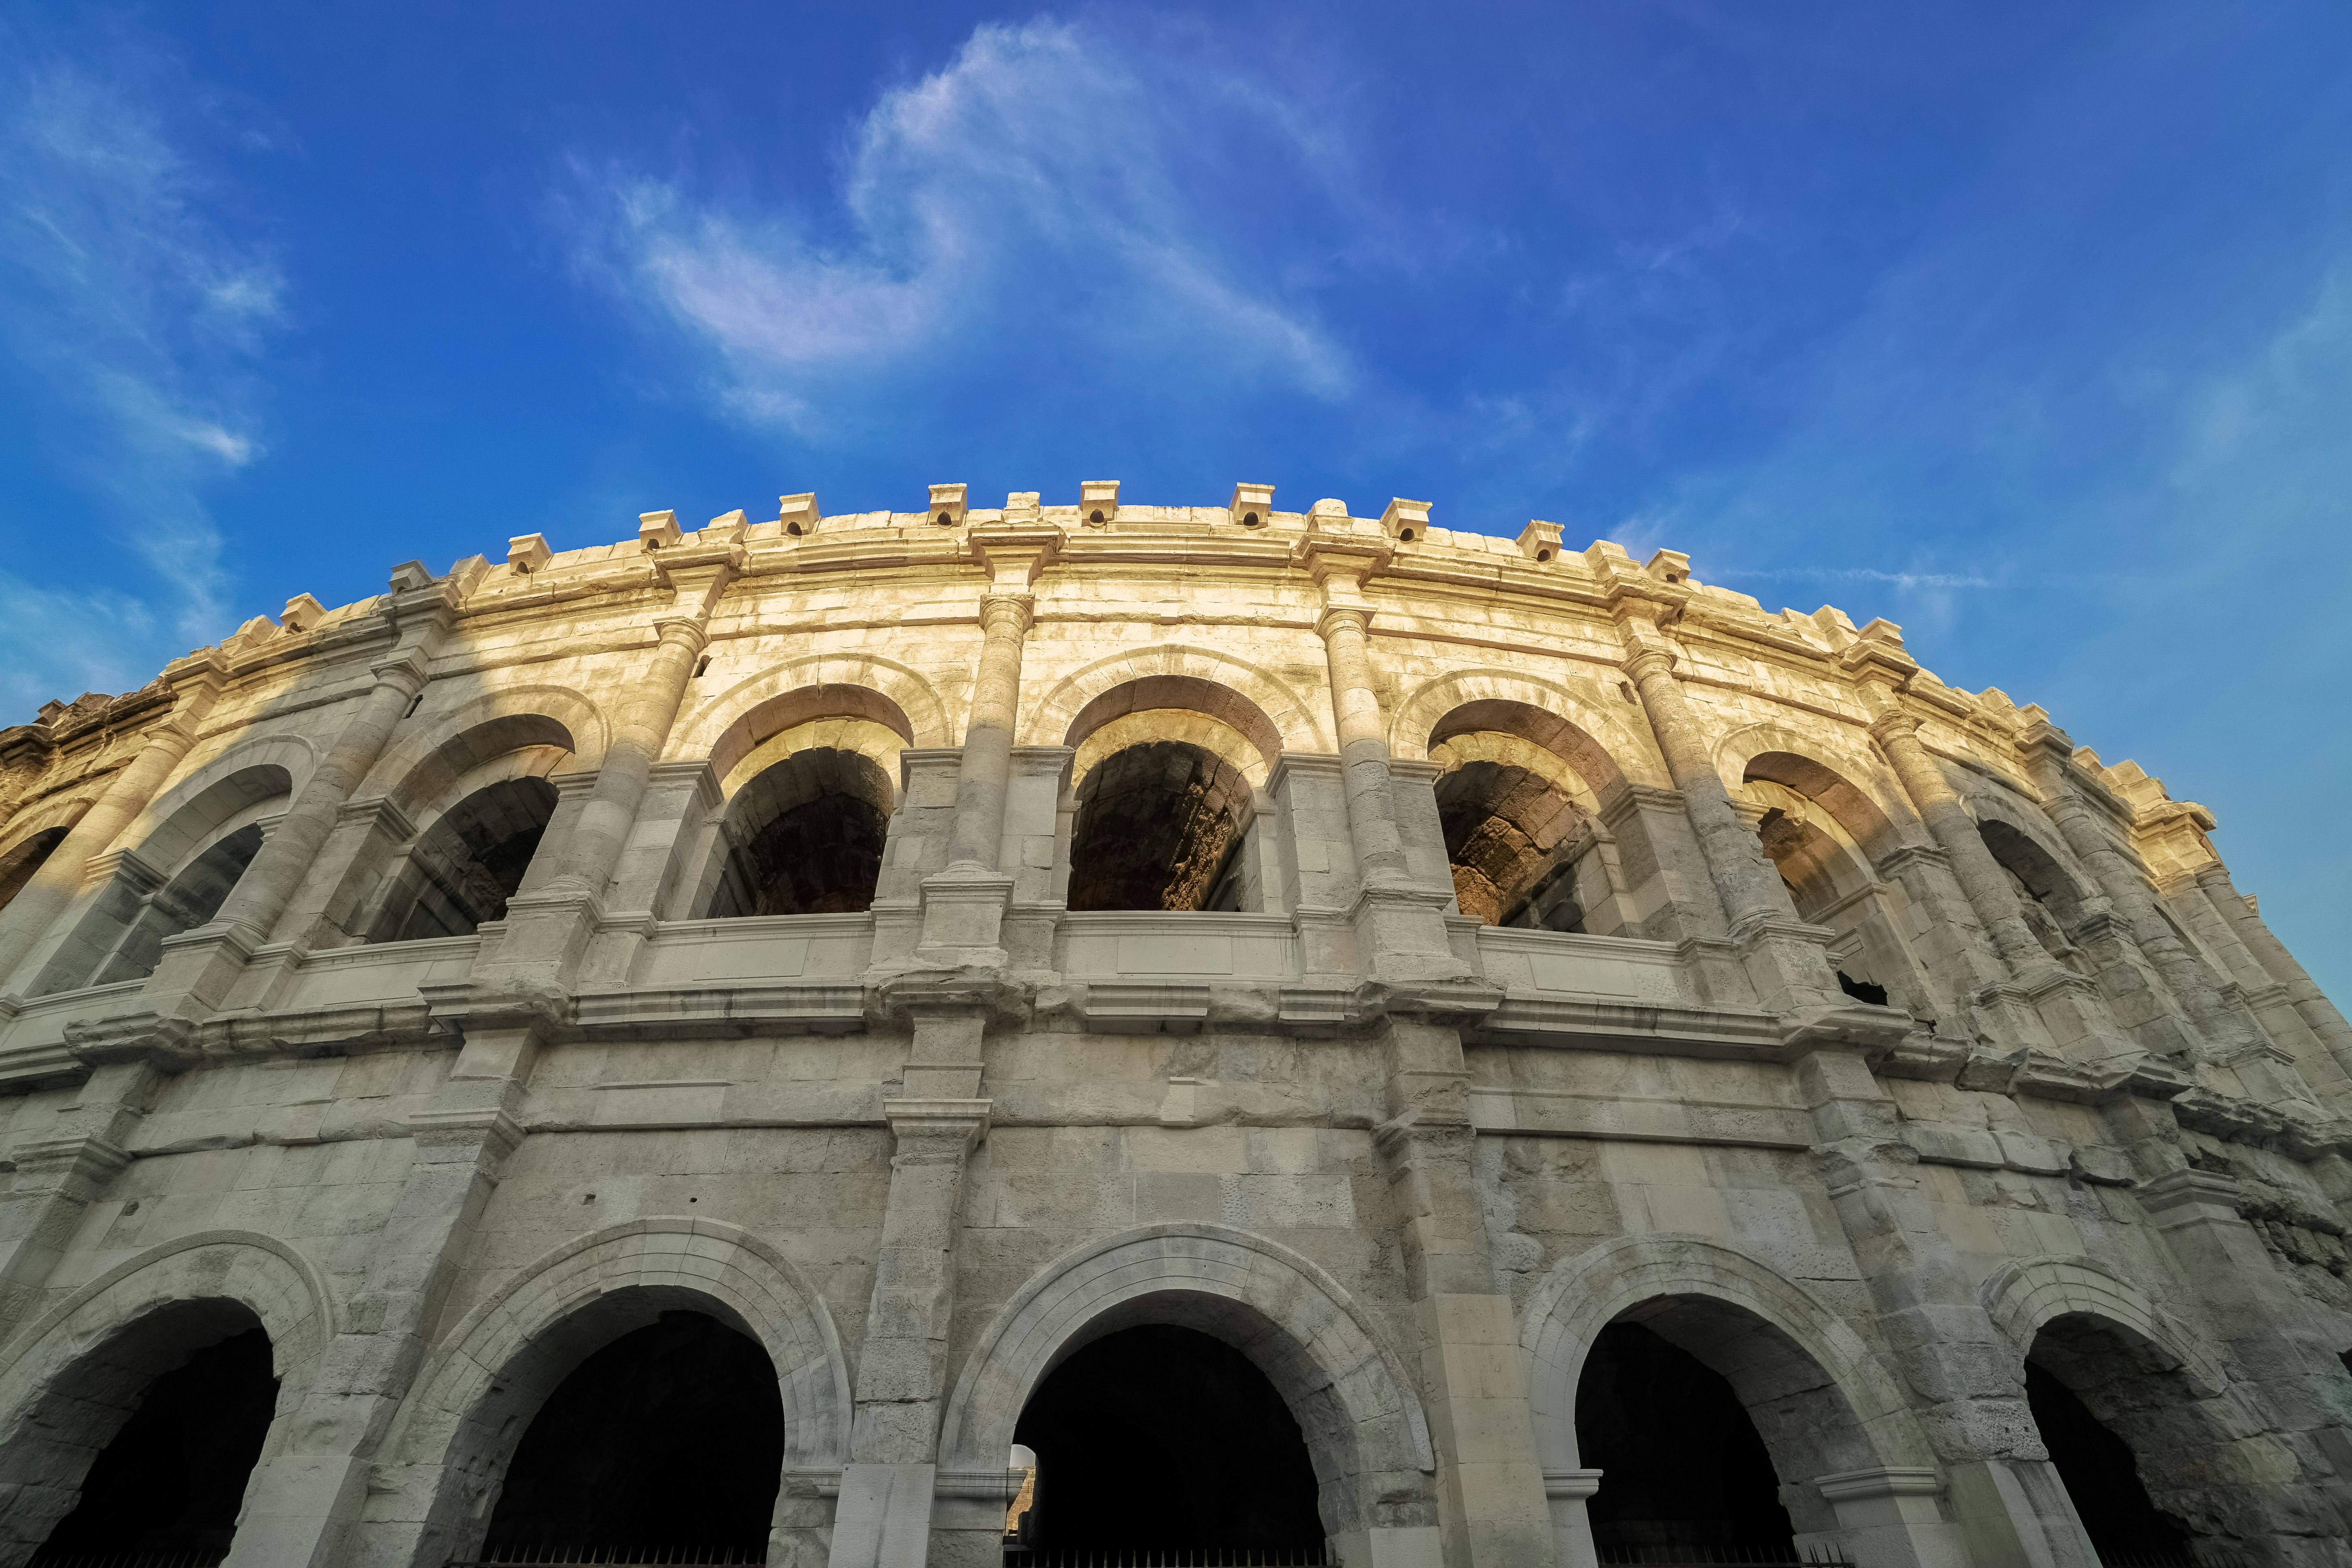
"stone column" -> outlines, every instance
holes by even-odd
[[[2207,1343],[2225,1347],[2235,1365],[2230,1370],[2247,1378],[2218,1397],[2216,1447],[2237,1450],[2237,1473],[2224,1479],[2217,1464],[2212,1483],[2236,1524],[2270,1535],[2279,1561],[2326,1562],[2326,1556],[2307,1556],[2316,1504],[2332,1494],[2339,1510],[2352,1496],[2341,1462],[2352,1450],[2352,1391],[2347,1391],[2331,1314],[2321,1318],[2239,1210],[2245,1197],[2234,1178],[2185,1167],[2142,1182],[2135,1194],[2202,1306]],[[2168,1107],[2145,1118],[2153,1127],[2169,1130]],[[2236,1425],[2249,1417],[2268,1430],[2253,1435]],[[2352,1552],[2340,1539],[2333,1561],[2352,1561]]]
[[[393,731],[427,684],[431,647],[447,618],[436,614],[418,624],[396,656],[372,666],[373,684],[310,775],[296,792],[285,816],[268,837],[203,934],[192,933],[169,942],[145,991],[158,1014],[193,1007],[200,1014],[219,1006],[245,964],[270,934],[341,818],[342,808],[375,763]]]
[[[720,541],[657,552],[655,569],[673,590],[673,614],[656,622],[659,637],[643,673],[620,699],[595,781],[562,844],[551,875],[536,889],[509,900],[504,939],[478,963],[477,979],[499,986],[568,985],[588,949],[655,768],[659,763],[703,647],[709,617],[746,556],[740,542]]]
[[[2021,737],[2021,747],[2043,805],[2074,854],[2090,871],[2133,938],[2212,1047],[2227,1056],[2250,1048],[2267,1051],[2271,1046],[2249,1015],[2224,1001],[2203,961],[2183,945],[2157,907],[2153,889],[2095,820],[2067,776],[2074,746],[2069,737],[2047,723],[2039,723]]]
[[[658,642],[639,679],[624,694],[593,788],[583,807],[555,873],[544,890],[601,900],[617,864],[707,639],[705,625],[709,606],[706,602],[697,614],[657,621]]]
[[[2347,1075],[2352,1075],[2352,1025],[2326,995],[2234,886],[2224,865],[2217,861],[2196,873],[2197,883],[2264,971],[2284,986],[2294,1007]]]
[[[1318,552],[1316,560],[1326,605],[1316,625],[1327,655],[1336,731],[1339,746],[1351,841],[1359,873],[1366,886],[1408,886],[1412,880],[1389,774],[1390,752],[1368,648],[1369,606],[1362,601],[1361,578],[1341,568],[1360,563]]]
[[[2249,949],[2194,874],[2167,878],[2162,901],[2223,965],[2248,1009],[2273,1042],[2293,1058],[2305,1083],[2319,1096],[2322,1106],[2339,1109],[2352,1094],[2352,1079],[2296,1005],[2288,987],[2271,975]]]
[[[977,1010],[951,1005],[915,1008],[912,1056],[904,1072],[907,1097],[884,1103],[896,1144],[883,1230],[855,1388],[848,1466],[845,1467],[828,1562],[832,1568],[923,1568],[929,1559],[948,1341],[955,1308],[954,1236],[971,1150],[985,1135],[991,1101],[979,1097],[983,1017]]]
[[[1417,879],[1406,847],[1386,733],[1367,643],[1370,611],[1360,585],[1379,557],[1360,548],[1309,542],[1308,563],[1324,594],[1325,607],[1317,624],[1327,655],[1350,847],[1361,893],[1353,910],[1361,961],[1370,978],[1410,983],[1474,978],[1476,969],[1452,952],[1443,917],[1454,900],[1449,879]],[[1422,858],[1444,859],[1442,839],[1433,850],[1424,845]]]
[[[1552,1512],[1535,1439],[1514,1310],[1496,1274],[1470,1151],[1475,1137],[1466,1109],[1467,1079],[1458,1028],[1450,1021],[1391,1014],[1381,1026],[1387,1117],[1374,1140],[1389,1172],[1418,1329],[1421,1382],[1432,1422],[1444,1561],[1452,1567],[1549,1565],[1556,1561]],[[1374,1560],[1367,1542],[1361,1557]]]
[[[38,1136],[20,1136],[8,1152],[15,1169],[0,1205],[0,1340],[11,1335],[31,1317],[50,1273],[74,1235],[90,1204],[102,1198],[114,1178],[131,1161],[127,1148],[166,1078],[156,1053],[142,1050],[126,1058],[100,1063],[75,1094],[74,1101],[38,1129]]]
[[[1666,637],[1636,615],[1621,622],[1630,650],[1622,665],[1635,687],[1727,916],[1731,938],[1743,951],[1748,976],[1766,1008],[1786,1014],[1816,1014],[1825,1009],[1843,1011],[1851,1005],[1837,986],[1819,930],[1802,923],[1755,832],[1741,816],[1715,766],[1706,737],[1675,672],[1675,655]]]
[[[1906,795],[1927,826],[1970,911],[1992,945],[1991,962],[1969,976],[1966,997],[1997,1046],[2036,1047],[2100,1058],[2126,1049],[2128,1044],[2089,979],[2061,969],[2025,923],[2015,889],[1979,831],[1973,817],[1918,736],[1917,721],[1900,710],[1886,681],[1866,679],[1860,688],[1865,705],[1875,712],[1870,731],[1892,765]]]
[[[467,1013],[461,985],[427,999],[450,1006],[465,1031],[465,1047],[429,1108],[410,1118],[415,1153],[403,1190],[370,1250],[369,1273],[297,1415],[279,1425],[289,1436],[284,1447],[257,1465],[249,1481],[230,1561],[237,1568],[326,1568],[343,1561],[347,1539],[366,1501],[373,1460],[425,1358],[429,1340],[496,1186],[524,1134],[517,1117],[548,1019],[533,1012]],[[410,1561],[427,1525],[421,1511],[432,1500],[416,1499],[417,1515],[373,1527],[400,1541],[377,1543],[374,1561]]]
[[[955,814],[950,837],[950,868],[997,869],[1019,701],[1020,683],[1026,635],[1034,619],[1032,595],[991,594],[981,601],[982,641],[957,782]]]
[[[998,865],[1003,837],[1025,637],[1034,619],[1034,600],[1029,590],[1061,542],[1058,530],[1030,529],[973,534],[971,547],[991,574],[991,585],[980,602],[982,642],[957,779],[945,868],[925,879],[921,886],[922,925],[916,955],[928,967],[1001,968],[1008,962],[1001,932],[1015,879]]]
[[[141,752],[119,772],[0,915],[0,991],[5,991],[12,972],[75,900],[90,860],[102,854],[147,805],[197,739],[197,726],[216,700],[226,669],[216,650],[209,648],[167,665],[163,676],[176,698],[169,716],[148,731]]]
[[[1977,1296],[1974,1268],[1941,1228],[1921,1187],[1915,1158],[1900,1138],[1899,1113],[1858,1052],[1821,1049],[1794,1063],[1793,1079],[1822,1142],[1813,1150],[1843,1232],[1869,1289],[1879,1325],[1926,1435],[1944,1468],[1952,1515],[1969,1562],[1981,1568],[2098,1568],[2098,1562],[2054,1468],[2036,1437],[2013,1348],[1991,1321]],[[1900,1523],[1922,1564],[1948,1561],[1948,1550],[1923,1510],[1906,1508],[1877,1523]],[[1827,1476],[1819,1482],[1834,1507],[1840,1500],[1829,1485],[1850,1478]],[[1841,1528],[1846,1528],[1848,1510],[1838,1507]]]
[[[1917,721],[1893,708],[1891,697],[1881,696],[1884,707],[1870,727],[1911,802],[1946,857],[1966,899],[2009,973],[2021,980],[2036,979],[2057,967],[2024,921],[2007,876],[1977,829],[1975,822],[1917,736]]]
[[[1762,921],[1794,920],[1794,909],[1754,833],[1741,818],[1713,763],[1705,737],[1674,672],[1676,657],[1666,638],[1643,622],[1630,619],[1625,626],[1631,650],[1620,665],[1633,679],[1669,772],[1679,793],[1734,934]]]

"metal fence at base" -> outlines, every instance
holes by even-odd
[[[37,1552],[26,1568],[217,1568],[228,1553],[226,1546],[192,1551],[159,1552]]]

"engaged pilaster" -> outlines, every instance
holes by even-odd
[[[544,884],[509,900],[504,938],[478,970],[478,977],[504,986],[569,985],[585,955],[656,768],[660,761],[708,637],[709,619],[747,556],[743,546],[731,537],[708,538],[704,543],[658,552],[655,569],[673,590],[672,614],[656,621],[657,643],[641,678],[625,692],[594,782],[562,846],[559,867]]]
[[[2285,987],[2294,1007],[2347,1075],[2352,1077],[2352,1026],[2264,922],[2250,900],[2234,888],[2225,866],[2217,861],[2199,871],[2196,881],[2265,971]]]
[[[140,752],[116,774],[0,915],[0,994],[7,991],[11,973],[78,900],[88,868],[144,809],[197,738],[197,727],[216,700],[226,670],[216,650],[208,648],[168,665],[163,676],[176,699],[169,715],[149,731]]]
[[[373,681],[323,758],[295,795],[284,817],[268,836],[208,926],[168,942],[145,994],[158,1014],[189,1012],[200,1016],[220,1006],[255,950],[268,942],[338,825],[343,807],[372,770],[394,731],[429,681],[431,658],[453,620],[457,596],[454,585],[443,578],[417,587],[396,587],[382,603],[396,639],[390,655],[371,667]]]
[[[429,1339],[495,1188],[525,1133],[517,1118],[551,1016],[547,1010],[505,999],[483,1007],[463,984],[431,994],[436,1013],[464,1028],[465,1047],[430,1106],[409,1120],[415,1152],[400,1195],[371,1250],[367,1278],[288,1431],[287,1445],[255,1467],[230,1561],[237,1568],[326,1568],[340,1562],[367,1498],[372,1461],[424,1360]],[[419,1547],[428,1525],[420,1516],[369,1526],[382,1535],[370,1560],[409,1561],[436,1550],[448,1556],[449,1542]]]
[[[1471,1155],[1475,1136],[1466,1110],[1467,1079],[1458,1027],[1450,1020],[1390,1015],[1381,1026],[1389,1117],[1375,1132],[1375,1143],[1387,1168],[1414,1304],[1423,1388],[1429,1402],[1445,1562],[1454,1564],[1549,1564],[1555,1560],[1552,1519],[1530,1415],[1515,1313],[1496,1276]]]
[[[1739,814],[1714,765],[1704,734],[1675,673],[1676,656],[1670,640],[1636,611],[1620,617],[1628,650],[1621,665],[1635,687],[1727,916],[1731,939],[1746,951],[1748,973],[1767,1008],[1786,1014],[1803,1015],[1846,1007],[1830,967],[1819,929],[1802,923],[1753,830]]]
[[[1370,611],[1361,591],[1364,579],[1385,556],[1385,548],[1309,539],[1305,557],[1325,597],[1317,627],[1326,650],[1350,847],[1360,883],[1353,913],[1364,967],[1370,979],[1412,982],[1443,981],[1469,976],[1475,971],[1452,953],[1443,917],[1453,900],[1451,888],[1415,876],[1406,845],[1387,737],[1367,642]]]
[[[982,1016],[971,1009],[916,1009],[913,1054],[905,1070],[906,1097],[884,1102],[895,1145],[883,1231],[855,1389],[850,1461],[843,1475],[829,1562],[833,1568],[920,1568],[928,1562],[948,1339],[955,1307],[954,1240],[963,1185],[971,1151],[985,1134],[991,1101],[978,1097]]]
[[[2091,810],[2074,788],[2068,774],[2074,748],[2070,737],[2043,722],[2021,736],[2021,749],[2045,810],[2055,822],[2069,848],[2089,870],[2131,937],[2203,1034],[2208,1049],[2230,1058],[2247,1051],[2268,1053],[2274,1049],[2248,1014],[2225,1001],[2202,961],[2186,948],[2157,907],[2153,889],[2092,816]]]
[[[1016,880],[999,862],[1003,844],[1025,640],[1034,617],[1031,587],[1062,542],[1059,530],[1015,528],[972,534],[971,547],[991,575],[980,605],[982,644],[958,774],[946,866],[921,883],[922,925],[916,955],[925,964],[939,967],[1002,968],[1009,960],[1003,943],[1003,922]]]
[[[1899,710],[1895,693],[1916,668],[1875,642],[1862,642],[1849,652],[1845,663],[1859,675],[1864,706],[1874,713],[1870,730],[1938,848],[1978,929],[1992,945],[1989,955],[1972,943],[1965,950],[1975,959],[1967,995],[1995,1043],[2002,1046],[2049,1048],[2081,1058],[2104,1058],[2129,1048],[2092,982],[2059,967],[2025,923],[2015,892],[1961,800],[1919,738],[1917,721]]]

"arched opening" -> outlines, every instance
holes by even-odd
[[[101,985],[136,979],[152,973],[161,956],[163,939],[210,922],[261,847],[265,834],[260,823],[250,823],[215,841],[148,900],[145,908],[97,973],[91,984]]]
[[[527,1428],[508,1467],[484,1546],[485,1555],[536,1555],[562,1561],[594,1561],[584,1552],[640,1561],[656,1552],[688,1561],[762,1562],[783,1461],[783,1417],[776,1373],[760,1343],[701,1311],[665,1310],[655,1322],[624,1334],[587,1357],[555,1388]]]
[[[1855,809],[1859,791],[1815,762],[1781,752],[1753,758],[1740,791],[1751,805],[1764,809],[1756,832],[1801,920],[1835,931],[1829,955],[1843,991],[1871,1006],[1899,1006],[1919,1016],[1936,1014],[1925,974],[1903,939],[1898,914],[1908,893],[1883,883],[1855,827],[1875,837],[1889,832],[1874,809]]]
[[[2019,900],[2020,911],[2033,934],[2052,958],[2062,966],[2087,975],[2092,967],[2069,935],[2079,918],[2081,897],[2076,885],[2048,850],[2027,835],[1995,818],[1979,822],[1979,836],[2007,875]]]
[[[880,764],[856,752],[817,746],[793,752],[752,777],[730,799],[721,824],[724,863],[704,914],[708,919],[763,915],[863,912],[870,908],[878,879],[895,790]]]
[[[1615,839],[1599,820],[1596,785],[1615,784],[1622,777],[1604,752],[1577,725],[1528,703],[1503,698],[1480,698],[1446,709],[1430,724],[1428,759],[1444,770],[1433,787],[1458,906],[1463,913],[1492,925],[1611,935],[1624,931],[1626,882]]]
[[[67,829],[61,826],[32,835],[0,858],[0,910],[4,910],[37,871],[66,837]]]
[[[2237,1510],[2240,1501],[2229,1481],[2236,1467],[2219,1452],[2185,1382],[2155,1347],[2083,1315],[2055,1318],[2038,1333],[2024,1370],[2028,1404],[2041,1437],[2094,1546],[2109,1562],[2124,1555],[2151,1562],[2189,1563],[2191,1542]]]
[[[1599,1489],[1586,1505],[1594,1543],[1604,1561],[1626,1562],[1690,1551],[1739,1554],[1733,1561],[1789,1562],[1795,1558],[1793,1531],[1771,1456],[1733,1384],[1692,1353],[1644,1325],[1622,1319],[1601,1329],[1586,1358],[1575,1397],[1575,1423],[1581,1462],[1602,1472]]]
[[[554,812],[558,791],[542,777],[528,776],[502,780],[467,795],[450,808],[410,846],[388,881],[387,893],[368,937],[371,942],[414,941],[473,934],[480,925],[504,919],[510,899],[519,891]]]
[[[201,1350],[152,1382],[127,1421],[89,1466],[76,1509],[58,1522],[33,1560],[36,1568],[52,1568],[118,1556],[181,1555],[198,1563],[225,1558],[232,1542],[247,1481],[274,1416],[277,1384],[267,1331],[254,1327]]]
[[[247,1485],[275,1415],[278,1385],[268,1335],[249,1309],[235,1301],[214,1300],[175,1303],[141,1317],[67,1368],[34,1405],[9,1424],[0,1462],[15,1484],[7,1517],[0,1525],[0,1561],[63,1568],[133,1557],[173,1556],[194,1564],[217,1563],[231,1546]]]
[[[1493,759],[1464,762],[1437,780],[1435,794],[1457,901],[1462,912],[1486,923],[1568,931],[1583,931],[1585,907],[1574,873],[1573,854],[1591,844],[1585,817],[1558,785],[1528,767]]]
[[[1236,864],[1253,795],[1240,771],[1204,747],[1186,742],[1164,741],[1129,745],[1105,756],[1089,770],[1076,789],[1067,907],[1074,910],[1197,910],[1238,909],[1242,883]]]
[[[1268,1563],[1320,1563],[1326,1536],[1318,1508],[1318,1479],[1300,1425],[1269,1379],[1247,1356],[1210,1334],[1170,1324],[1147,1324],[1111,1332],[1076,1350],[1047,1376],[1022,1411],[1014,1441],[1034,1452],[1036,1467],[1026,1515],[1007,1521],[1040,1561],[1082,1560],[1085,1553],[1261,1552]]]

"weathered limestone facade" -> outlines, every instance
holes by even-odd
[[[595,1347],[685,1302],[755,1338],[777,1368],[787,1439],[768,1561],[848,1568],[995,1563],[1015,1420],[1056,1361],[1110,1324],[1187,1324],[1244,1349],[1297,1415],[1339,1560],[1389,1568],[1592,1564],[1574,1400],[1593,1336],[1630,1315],[1727,1377],[1769,1450],[1796,1537],[1874,1568],[2085,1568],[2097,1561],[2025,1405],[2033,1355],[2134,1448],[2151,1498],[2208,1547],[2265,1564],[2352,1564],[2351,1029],[2230,881],[2203,809],[2077,746],[2038,709],[1940,684],[1885,623],[1780,612],[1692,579],[1686,557],[1446,532],[1419,502],[1280,512],[1257,485],[1223,508],[1135,506],[1092,484],[1078,505],[971,509],[947,485],[924,512],[821,515],[812,496],[685,532],[660,512],[622,544],[397,571],[383,597],[330,611],[305,596],[121,699],[87,699],[0,737],[0,1556],[26,1560],[152,1373],[234,1327],[266,1328],[281,1384],[229,1559],[236,1568],[433,1568],[473,1553],[529,1414]],[[808,868],[867,855],[871,906]],[[1179,908],[1111,908],[1141,877]]]

